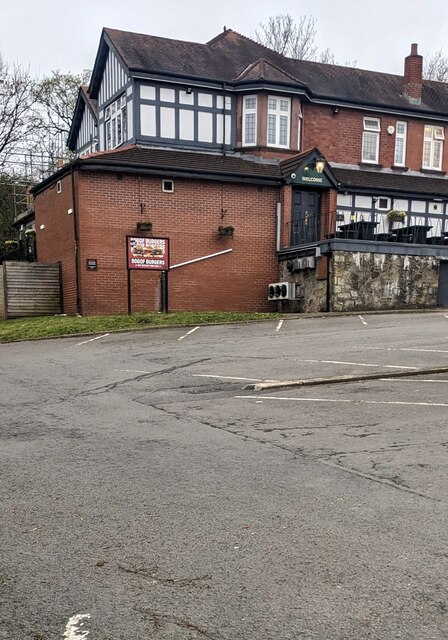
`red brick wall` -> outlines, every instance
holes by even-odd
[[[394,167],[395,134],[387,134],[387,128],[390,124],[396,128],[396,121],[404,121],[408,123],[406,156],[406,166],[412,170],[420,170],[422,166],[423,140],[425,120],[420,120],[397,116],[391,116],[373,112],[367,112],[339,107],[339,112],[334,115],[332,106],[305,105],[303,109],[303,149],[309,149],[317,145],[328,161],[349,164],[361,164],[362,155],[363,116],[379,117],[381,126],[379,164],[387,168]],[[443,170],[448,170],[448,144],[444,144]],[[447,140],[448,138],[448,128],[442,122],[434,124],[445,126]]]
[[[266,299],[267,282],[277,281],[278,267],[275,252],[275,213],[279,192],[278,188],[194,180],[174,179],[175,189],[173,194],[161,192],[161,178],[123,174],[119,180],[117,174],[97,172],[93,173],[81,172],[78,176],[78,205],[80,281],[83,314],[127,312],[127,276],[125,242],[126,235],[136,234],[136,223],[143,220],[152,222],[152,235],[171,238],[171,265],[230,248],[232,253],[171,271],[169,275],[169,310],[234,310],[261,311],[270,309]],[[54,190],[48,189],[35,200],[38,224],[44,219],[48,221],[48,228],[62,219],[65,224],[64,230],[59,227],[58,236],[49,234],[39,237],[39,250],[44,260],[62,260],[64,273],[74,272],[72,248],[73,238],[68,232],[73,219],[65,213],[72,203],[55,197]],[[132,275],[132,311],[160,310],[160,272],[133,271]],[[235,229],[233,238],[219,237],[217,231],[220,226],[232,225]],[[98,271],[87,271],[86,262],[89,258],[98,260]],[[74,280],[67,277],[63,282],[70,282],[69,291],[65,295],[69,303]],[[74,312],[73,305],[68,305],[67,312]]]
[[[74,237],[74,219],[73,214],[67,214],[68,209],[73,209],[71,178],[70,174],[61,180],[61,193],[57,193],[56,181],[42,193],[38,194],[35,198],[35,211],[37,254],[39,262],[51,263],[62,262],[63,303],[64,312],[72,314],[76,312],[75,250]],[[46,226],[42,231],[41,225]]]

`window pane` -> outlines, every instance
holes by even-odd
[[[289,100],[280,100],[280,110],[283,111],[289,111]]]
[[[425,126],[424,133],[425,138],[432,138],[433,136],[433,130],[431,126]]]
[[[256,98],[254,97],[252,98],[245,98],[245,109],[255,109],[256,107]]]
[[[396,140],[395,153],[395,164],[403,164],[404,162],[404,153],[403,155],[404,149],[404,139],[402,138],[397,138]]]
[[[401,122],[397,122],[397,134],[400,135],[404,135],[406,131],[406,123]]]
[[[440,142],[435,142],[433,143],[434,147],[433,168],[439,169],[441,166],[441,159],[442,143]]]
[[[378,131],[380,130],[379,126],[379,122],[378,120],[365,118],[364,121],[364,128],[367,130]]]
[[[282,145],[286,146],[288,143],[288,117],[286,116],[280,116],[280,127],[279,144]]]
[[[363,136],[363,160],[366,161],[377,162],[377,138],[378,134],[365,132]]]
[[[268,114],[268,144],[276,144],[276,116],[272,114]]]
[[[430,168],[431,164],[431,142],[427,141],[424,142],[423,153],[423,167],[428,168]]]
[[[245,134],[244,141],[246,144],[250,144],[255,143],[256,139],[255,134],[255,122],[256,118],[254,113],[245,113]]]
[[[269,98],[268,101],[268,108],[269,110],[273,110],[275,111],[277,107],[277,100],[274,98]]]

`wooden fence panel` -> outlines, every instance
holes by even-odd
[[[61,314],[61,294],[60,271],[58,264],[52,264],[17,262],[4,262],[2,267],[5,271],[6,303],[6,318],[13,318]]]

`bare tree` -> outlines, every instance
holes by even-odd
[[[442,47],[424,61],[423,75],[426,79],[444,82],[448,82],[448,56],[444,54]]]
[[[19,145],[24,143],[35,127],[34,115],[37,101],[36,90],[36,83],[28,71],[17,65],[10,67],[0,55],[0,168],[3,167],[9,156],[16,150]]]
[[[258,42],[283,55],[294,58],[306,60],[315,60],[318,53],[318,49],[315,40],[317,32],[316,25],[316,19],[311,16],[301,16],[297,22],[288,14],[281,14],[270,17],[265,24],[260,24],[259,29],[256,30],[256,37]]]

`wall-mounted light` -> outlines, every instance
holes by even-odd
[[[334,105],[332,109],[333,113],[334,115],[335,113],[335,115],[339,113],[339,107],[336,105]]]
[[[190,95],[191,93],[192,95],[192,87],[186,87],[185,92]]]
[[[40,225],[40,230],[44,230],[45,229],[45,225],[43,224]]]
[[[69,208],[67,211],[67,215],[72,215],[74,212],[72,208]]]
[[[325,159],[322,157],[320,157],[316,160],[315,165],[316,172],[320,174],[323,173],[325,166]]]

